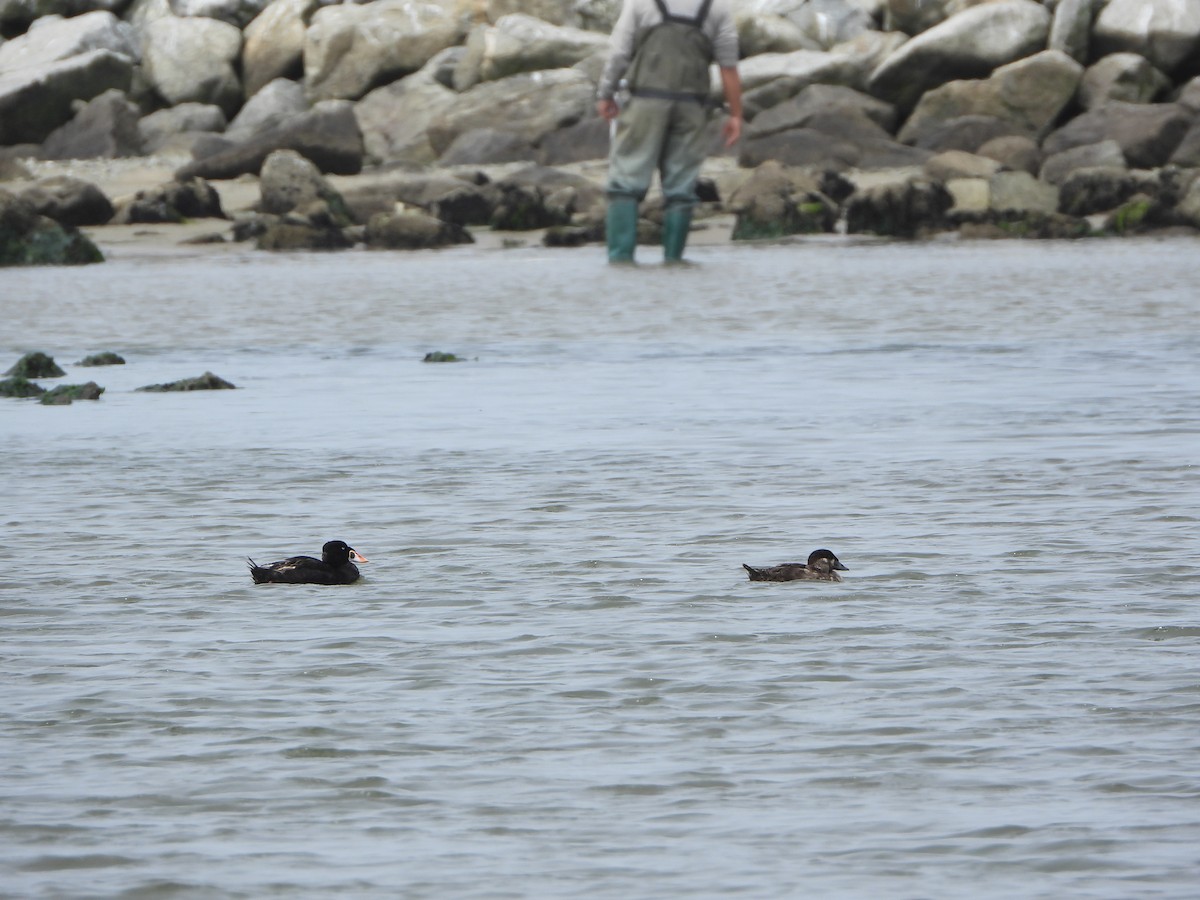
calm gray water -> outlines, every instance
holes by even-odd
[[[94,378],[108,389],[101,401],[57,408],[0,400],[4,539],[0,546],[0,893],[7,897],[240,898],[810,897],[833,898],[1194,898],[1200,890],[1200,492],[1200,244],[1187,240],[1125,242],[699,247],[693,269],[607,270],[595,249],[175,258],[121,255],[99,268],[1,271],[0,364],[36,348],[67,364],[100,349],[123,353],[126,367],[69,370],[68,383]],[[345,588],[252,586],[243,562],[311,552],[340,537],[371,559],[362,582]],[[798,559],[826,545],[851,569],[843,584],[750,584],[739,565]],[[211,370],[239,385],[236,392],[145,394],[131,389]],[[461,364],[422,364],[428,350],[459,353]]]

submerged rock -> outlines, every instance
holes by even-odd
[[[96,354],[93,354],[86,357],[77,364],[86,367],[90,367],[114,365],[125,365],[125,359],[115,352],[107,351]]]
[[[42,352],[32,352],[26,354],[4,374],[20,378],[52,378],[65,376],[65,372],[57,365],[52,357]]]
[[[84,384],[64,385],[58,385],[51,390],[41,394],[39,402],[44,405],[69,405],[75,400],[98,400],[105,389],[94,382],[88,382]]]
[[[37,265],[76,265],[103,262],[103,256],[96,245],[72,226],[64,226],[38,213],[31,203],[0,188],[0,266]]]
[[[17,398],[24,398],[40,396],[45,393],[45,389],[26,378],[19,376],[0,380],[0,397]]]
[[[438,363],[463,361],[462,358],[453,353],[438,351],[433,351],[426,353],[422,361],[428,363]]]
[[[235,389],[235,385],[217,376],[210,371],[206,371],[203,375],[171,382],[144,386],[135,390],[142,392],[180,392],[202,390],[212,390]]]

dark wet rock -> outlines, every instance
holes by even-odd
[[[945,215],[953,204],[953,197],[942,184],[910,176],[888,181],[861,189],[849,198],[845,207],[847,233],[865,233],[904,238],[911,238],[945,228],[947,224]]]
[[[0,188],[0,267],[22,265],[76,265],[103,262],[103,256],[93,243],[72,226],[62,225],[38,213],[31,203]]]
[[[45,389],[24,377],[19,376],[0,380],[0,397],[13,398],[27,398],[40,396],[45,393]]]
[[[990,210],[980,214],[959,215],[952,213],[950,219],[958,228],[960,235],[967,239],[1041,239],[1056,240],[1085,238],[1093,233],[1086,219],[1054,213],[1045,213]]]
[[[134,196],[118,203],[118,207],[112,219],[112,224],[180,223],[188,220],[204,218],[226,218],[217,191],[203,179],[194,177],[165,183],[153,188],[137,192]]]
[[[34,351],[26,354],[8,370],[3,374],[10,376],[29,378],[52,378],[65,376],[65,372],[57,365],[52,357],[40,351]]]
[[[143,392],[181,392],[203,390],[218,390],[235,389],[235,385],[217,376],[210,371],[206,371],[203,375],[171,382],[144,386],[135,390]]]
[[[93,183],[72,176],[60,175],[41,179],[19,195],[32,205],[38,213],[64,225],[77,227],[102,225],[108,222],[114,214],[114,207],[106,195]]]
[[[323,173],[353,175],[361,171],[364,157],[363,139],[355,118],[352,104],[345,101],[327,101],[318,104],[309,111],[246,141],[192,162],[176,173],[179,178],[194,176],[211,179],[229,179],[245,174],[258,174],[267,157],[276,150],[291,149],[311,160]]]
[[[105,389],[94,382],[88,382],[84,384],[59,385],[40,395],[39,402],[44,405],[69,405],[76,400],[99,400]]]
[[[372,249],[406,250],[429,249],[475,242],[469,233],[459,225],[443,221],[422,213],[399,213],[395,214],[378,214],[368,222],[366,230],[366,245]]]
[[[572,210],[556,209],[547,200],[547,194],[542,188],[534,184],[506,181],[495,183],[496,199],[489,225],[494,230],[524,231],[568,224]]]
[[[737,216],[732,235],[733,240],[773,239],[795,234],[818,233],[832,231],[837,218],[836,204],[820,190],[820,181],[809,172],[786,167],[776,162],[761,164],[750,177],[731,194],[728,205]]]
[[[143,151],[143,144],[138,124],[141,114],[137,106],[130,102],[123,91],[111,89],[90,100],[71,120],[51,133],[42,144],[41,157],[51,160],[117,158],[139,156]]]
[[[125,359],[115,352],[107,351],[96,354],[93,354],[86,357],[77,364],[84,367],[93,367],[115,365],[125,365]]]
[[[495,211],[495,203],[492,194],[483,187],[464,182],[460,187],[456,187],[428,204],[428,210],[436,219],[462,226],[484,226],[490,222]]]
[[[1145,180],[1136,173],[1124,168],[1096,168],[1076,169],[1064,179],[1060,187],[1060,212],[1075,216],[1084,216],[1111,211],[1119,207],[1141,190]]]
[[[202,246],[228,243],[225,235],[219,232],[208,232],[210,233],[199,234],[179,241],[180,246]]]
[[[425,354],[422,361],[426,363],[437,363],[456,362],[463,361],[463,358],[453,353],[438,351],[432,351]]]
[[[577,247],[604,240],[604,234],[603,225],[599,222],[589,225],[577,225],[555,226],[547,229],[543,236],[542,241],[543,246],[555,248],[568,248]]]

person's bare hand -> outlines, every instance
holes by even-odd
[[[602,99],[597,102],[596,106],[598,114],[607,121],[611,121],[618,117],[619,111],[619,107],[613,99]]]
[[[738,142],[741,136],[743,121],[741,117],[737,116],[729,116],[722,125],[722,132],[725,147],[731,147]]]

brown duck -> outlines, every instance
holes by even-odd
[[[794,563],[785,563],[780,565],[758,568],[743,564],[751,581],[772,581],[777,582],[797,580],[805,580],[842,582],[838,571],[849,571],[830,550],[824,549],[817,549],[810,554],[806,564]]]

